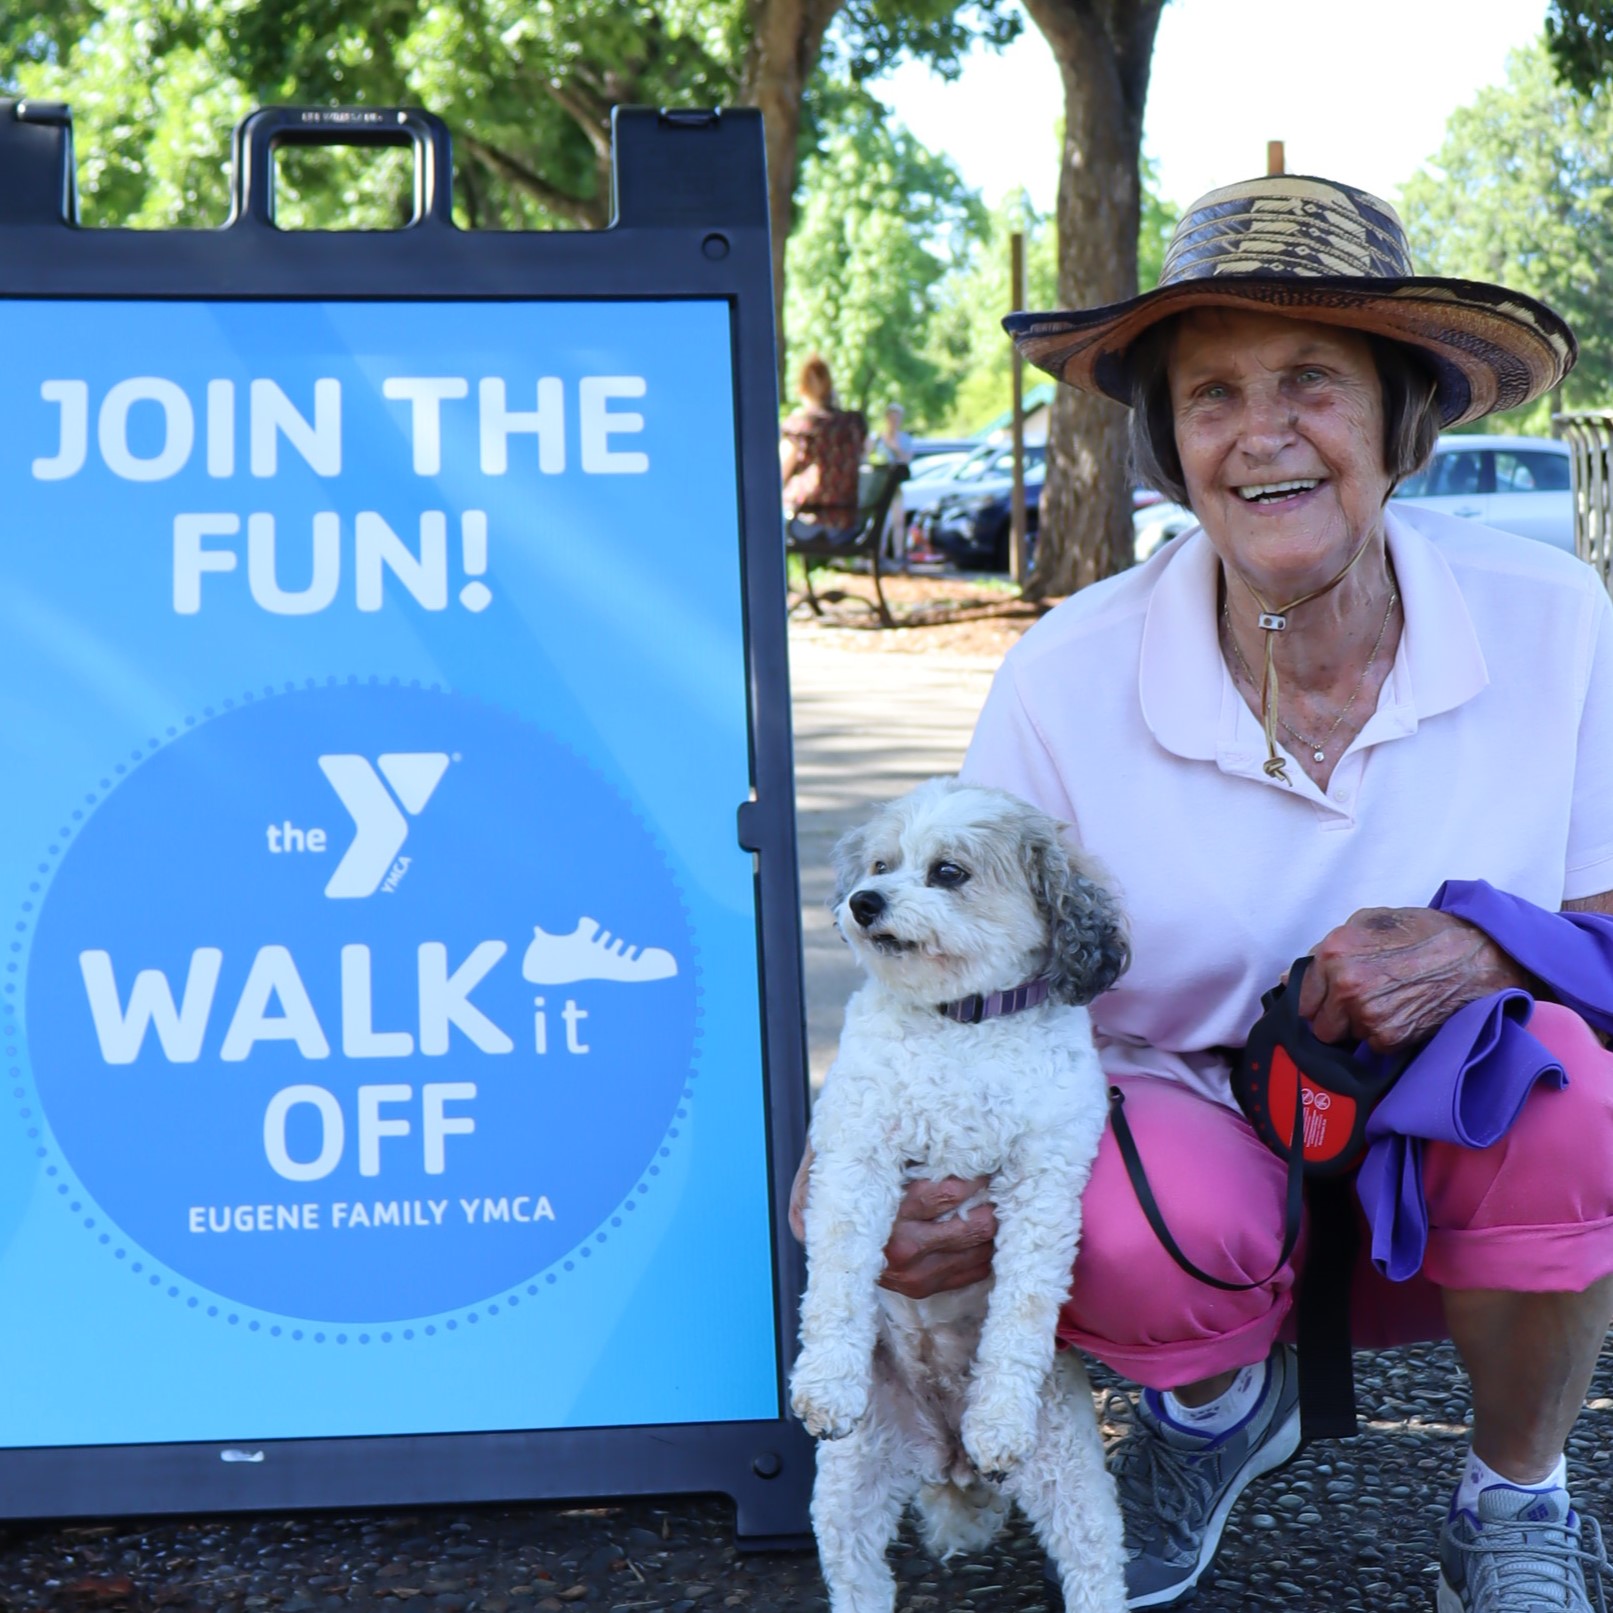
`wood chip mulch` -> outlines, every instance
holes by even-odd
[[[814,616],[804,604],[791,613],[791,631],[846,650],[906,654],[943,654],[997,660],[1058,601],[1025,601],[1005,581],[960,575],[897,575],[884,578],[885,595],[899,625],[885,630],[872,607],[873,585],[867,575],[849,574],[827,577],[820,573],[813,579],[821,597],[828,596],[822,617]]]

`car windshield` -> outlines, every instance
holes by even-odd
[[[947,452],[926,456],[915,461],[910,473],[910,480],[914,481],[954,477],[970,456],[968,452]]]
[[[993,477],[1011,478],[1013,471],[1013,453],[1011,447],[992,447],[978,452],[955,472],[955,479],[960,482],[970,481]],[[1041,445],[1026,445],[1024,452],[1025,465],[1028,470],[1041,465],[1045,458],[1045,447]]]

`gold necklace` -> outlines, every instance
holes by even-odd
[[[1370,532],[1362,541],[1346,563],[1330,581],[1277,609],[1266,602],[1249,580],[1229,566],[1226,572],[1237,575],[1259,607],[1258,626],[1265,634],[1264,661],[1264,679],[1261,687],[1261,719],[1267,746],[1267,758],[1263,766],[1265,774],[1288,785],[1284,761],[1277,755],[1276,718],[1279,701],[1279,681],[1274,652],[1273,634],[1287,630],[1289,613],[1328,592],[1344,579],[1365,553],[1373,540]]]
[[[1380,629],[1363,670],[1349,698],[1320,740],[1310,740],[1296,730],[1279,713],[1274,713],[1276,720],[1285,731],[1313,754],[1313,760],[1320,765],[1326,761],[1325,748],[1355,705],[1376,661],[1398,598],[1398,589],[1392,586],[1390,597]],[[1223,617],[1228,639],[1239,665],[1252,688],[1259,687],[1232,630],[1228,606],[1223,604]]]

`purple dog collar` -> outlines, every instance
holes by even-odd
[[[976,1024],[988,1019],[1010,1015],[1038,1005],[1048,998],[1051,984],[1046,978],[1038,978],[1015,987],[986,994],[973,994],[964,998],[938,1005],[938,1012],[959,1023]]]

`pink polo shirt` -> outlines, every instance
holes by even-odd
[[[1386,528],[1406,621],[1394,664],[1372,717],[1338,763],[1325,793],[1294,763],[1288,785],[1265,777],[1263,729],[1234,686],[1217,644],[1217,556],[1196,527],[1137,568],[1082,591],[1050,614],[1009,653],[995,679],[962,768],[963,778],[1012,790],[1065,821],[1108,871],[1128,917],[1135,961],[1091,1012],[1108,1073],[1165,1075],[1230,1104],[1224,1047],[1240,1045],[1260,1011],[1259,998],[1296,958],[1361,907],[1425,905],[1445,878],[1479,878],[1544,906],[1613,889],[1613,608],[1593,571],[1549,546],[1445,515],[1391,505]]]

